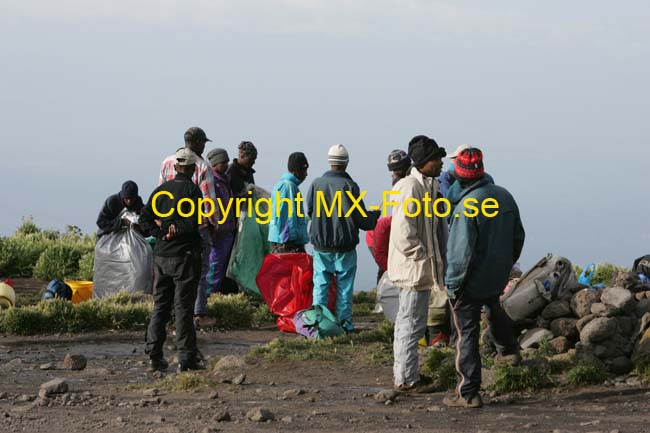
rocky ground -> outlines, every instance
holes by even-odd
[[[271,330],[221,332],[200,333],[199,345],[219,373],[208,371],[186,378],[188,382],[199,379],[201,386],[185,383],[190,390],[171,391],[167,385],[180,383],[181,379],[169,372],[163,379],[147,372],[141,333],[116,332],[76,336],[0,337],[0,431],[7,432],[183,432],[231,431],[236,432],[278,431],[315,432],[369,431],[486,432],[522,431],[539,432],[650,432],[650,391],[633,379],[601,387],[556,391],[550,390],[533,395],[501,396],[486,400],[486,408],[479,410],[449,410],[442,405],[443,393],[396,397],[381,392],[391,388],[391,363],[366,363],[359,360],[313,361],[244,362],[244,357],[252,347],[264,344],[277,337],[296,338]]]

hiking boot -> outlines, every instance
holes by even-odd
[[[436,392],[438,388],[434,382],[430,378],[422,376],[420,380],[410,385],[404,384],[394,387],[394,390],[403,393],[409,393],[418,394],[431,393]]]
[[[167,361],[163,358],[150,358],[149,372],[164,371],[168,369],[169,365]]]
[[[453,396],[445,396],[442,403],[449,407],[466,408],[479,408],[483,407],[483,402],[481,397],[479,393],[476,393],[466,400],[458,394],[454,394]]]
[[[196,330],[215,327],[216,323],[216,319],[212,317],[205,315],[199,315],[194,317],[194,325]]]
[[[177,371],[180,372],[206,370],[205,366],[197,362],[190,362],[186,363],[180,362],[182,363],[179,363]]]
[[[437,348],[441,348],[446,347],[449,343],[449,338],[444,332],[440,331],[432,337],[429,343],[429,346]]]

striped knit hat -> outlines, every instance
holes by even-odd
[[[388,157],[388,162],[387,166],[389,171],[397,171],[406,169],[411,166],[411,160],[405,151],[401,150],[393,150]]]
[[[330,147],[328,154],[328,164],[333,165],[339,166],[346,165],[349,163],[349,155],[347,150],[342,144],[338,144]]]
[[[479,148],[471,148],[461,151],[455,160],[455,166],[454,170],[457,178],[467,180],[474,180],[479,179],[484,176],[483,154]]]

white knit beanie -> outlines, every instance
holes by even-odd
[[[328,154],[328,163],[331,165],[339,165],[337,166],[346,165],[349,163],[349,155],[347,150],[342,144],[338,144],[330,147]]]

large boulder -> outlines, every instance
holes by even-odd
[[[570,303],[566,301],[558,300],[559,301],[554,301],[547,305],[542,312],[542,318],[546,320],[552,320],[565,317],[569,317],[573,315],[571,308]]]
[[[571,301],[571,308],[575,315],[579,318],[584,317],[591,313],[591,308],[592,304],[600,301],[601,291],[587,288],[579,291],[574,295]]]
[[[609,370],[613,373],[617,375],[624,375],[630,373],[634,369],[634,365],[630,358],[625,356],[621,356],[611,360],[606,363]]]
[[[614,307],[608,305],[601,302],[598,302],[591,305],[591,314],[602,317],[610,317],[614,316],[619,313]]]
[[[646,313],[650,313],[650,299],[644,298],[637,302],[635,312],[636,316],[639,318],[643,317]]]
[[[526,349],[531,348],[538,347],[541,341],[550,341],[555,337],[552,331],[542,328],[535,328],[525,332],[524,334],[520,339],[520,345],[522,349]]]
[[[562,354],[568,352],[571,348],[571,343],[565,336],[560,336],[550,341],[550,345],[553,349],[556,354]]]
[[[617,324],[615,318],[599,317],[591,321],[584,327],[580,333],[580,341],[585,345],[596,344],[611,337],[617,333]]]
[[[616,310],[619,314],[628,314],[634,311],[635,307],[635,302],[634,295],[628,290],[621,287],[611,287],[603,290],[601,298],[601,302],[606,305],[610,306]]]
[[[575,339],[579,336],[578,330],[576,326],[577,320],[573,318],[559,318],[551,322],[550,329],[553,334],[557,337],[562,336],[571,339]]]
[[[587,324],[598,316],[591,314],[588,315],[582,318],[577,321],[576,326],[579,332],[581,332],[584,327]]]
[[[618,334],[616,334],[609,339],[605,340],[593,345],[593,351],[594,355],[603,360],[610,359],[614,359],[620,357],[628,357],[632,353],[633,345],[630,339],[624,337]]]

